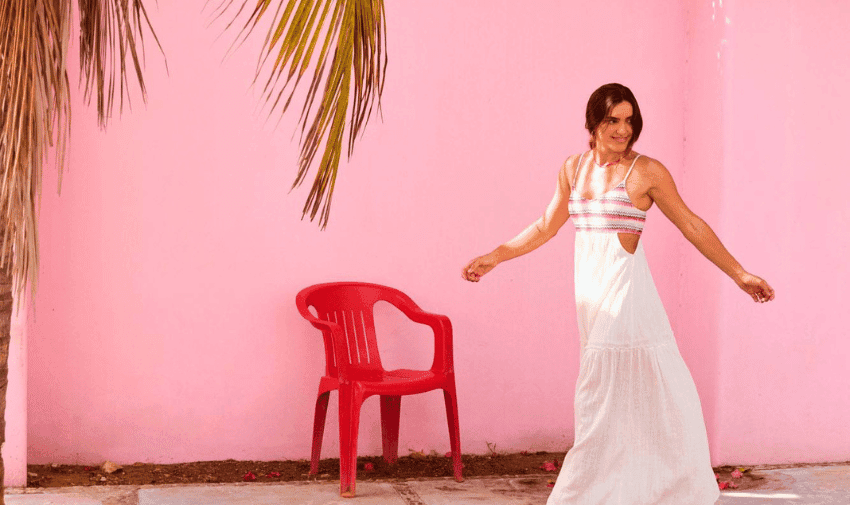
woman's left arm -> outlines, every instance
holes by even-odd
[[[739,287],[750,295],[756,302],[765,302],[775,299],[775,292],[766,281],[746,271],[734,258],[723,245],[708,224],[688,208],[680,196],[670,173],[660,162],[649,158],[646,175],[651,184],[647,193],[663,213],[702,254],[736,282]]]

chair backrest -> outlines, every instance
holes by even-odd
[[[305,305],[299,308],[303,311],[310,307],[314,308],[318,319],[336,323],[343,329],[345,341],[343,348],[347,351],[339,355],[332,340],[331,332],[323,329],[323,333],[326,356],[326,376],[338,377],[338,367],[346,367],[354,370],[360,375],[380,374],[383,370],[376,340],[373,309],[375,303],[380,300],[391,300],[397,297],[400,292],[392,288],[375,284],[351,282],[341,282],[314,285],[304,289],[297,296],[296,303]]]

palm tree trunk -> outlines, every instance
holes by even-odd
[[[0,267],[0,447],[5,441],[5,419],[6,397],[8,382],[8,361],[10,342],[10,331],[13,306],[13,297],[12,292],[13,284],[11,270],[8,265]],[[4,481],[5,471],[1,454],[0,457],[0,505],[5,505],[4,492]]]

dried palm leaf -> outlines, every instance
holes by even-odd
[[[302,219],[309,213],[312,221],[321,208],[320,224],[323,229],[327,226],[332,195],[341,156],[345,127],[349,123],[347,155],[352,156],[354,142],[366,126],[376,104],[379,111],[386,71],[386,26],[383,0],[279,0],[258,61],[254,82],[258,80],[264,67],[271,66],[262,93],[270,115],[279,108],[281,118],[288,109],[300,81],[311,65],[315,68],[300,115],[301,130],[299,168],[293,189],[303,182],[323,141],[324,149],[314,182],[302,212]],[[257,0],[254,9],[236,38],[243,41],[256,27],[260,19],[269,12],[272,0]],[[226,0],[216,9],[219,16],[229,8],[234,0]],[[315,98],[324,83],[322,98],[311,118]],[[321,38],[323,43],[314,62],[313,55]],[[236,17],[242,12],[250,1],[244,0]]]
[[[58,162],[61,168],[70,119],[68,78],[65,70],[70,16],[70,2],[61,0],[47,1],[3,2],[0,8],[0,161],[3,165],[0,183],[0,221],[3,239],[0,243],[0,265],[11,270],[18,296],[28,280],[35,287],[38,265],[37,206],[41,188],[41,169],[46,159],[48,149],[56,140]]]
[[[38,269],[37,209],[41,191],[42,169],[50,149],[54,148],[60,184],[71,120],[68,77],[66,69],[71,17],[71,0],[0,1],[0,161],[3,167],[0,182],[0,266],[11,268],[18,297],[28,282],[35,291]],[[135,38],[141,39],[142,18],[150,26],[141,0],[80,0],[82,78],[86,79],[86,95],[97,92],[99,124],[105,125],[111,115],[115,91],[115,69],[120,68],[118,84],[123,108],[124,92],[128,90],[124,61],[128,56],[132,59],[143,95],[145,90]]]
[[[142,65],[144,61],[144,37],[142,19],[150,30],[161,52],[163,50],[153,30],[145,9],[141,0],[78,0],[80,15],[80,48],[81,80],[85,77],[85,88],[84,97],[89,104],[93,94],[97,94],[98,117],[101,126],[105,127],[110,118],[114,105],[116,82],[116,70],[118,74],[119,113],[123,111],[125,92],[129,103],[130,94],[126,63],[129,56],[132,60],[136,77],[140,87],[143,99],[146,100],[147,92],[142,73]],[[140,59],[137,47],[137,39],[142,53]]]

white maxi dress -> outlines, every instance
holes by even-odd
[[[611,190],[591,200],[581,198],[574,185],[569,207],[576,226],[575,247],[575,292],[580,341],[580,369],[575,392],[575,442],[568,454],[546,505],[713,505],[719,497],[719,491],[710,462],[707,437],[700,401],[691,375],[679,352],[673,332],[652,278],[641,240],[634,254],[627,252],[620,243],[618,233],[641,233],[646,213],[633,205],[626,191],[625,183],[634,165],[634,161],[622,182]]]

